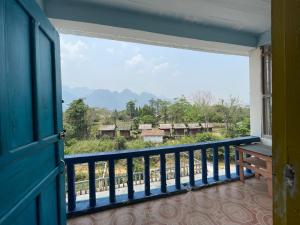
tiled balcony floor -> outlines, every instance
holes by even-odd
[[[141,224],[150,225],[233,225],[272,224],[272,199],[268,196],[266,182],[253,178],[246,180],[245,185],[239,181],[220,185],[196,191],[192,191],[187,193],[157,200],[150,201],[97,213],[68,220],[68,225],[143,225]]]

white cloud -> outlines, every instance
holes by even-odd
[[[135,55],[129,59],[127,60],[126,61],[126,65],[132,67],[134,67],[145,62],[145,61],[144,57],[140,54],[136,54],[138,55]]]
[[[163,63],[159,63],[153,66],[153,70],[151,71],[156,72],[157,72],[168,69],[169,67],[169,63],[167,62],[161,62]]]
[[[136,53],[139,53],[140,52],[140,48],[138,47],[136,47],[132,50]]]
[[[64,63],[67,61],[73,61],[84,60],[85,58],[86,52],[88,49],[88,45],[84,42],[80,40],[78,41],[66,41],[62,39],[61,42],[61,55],[62,63]]]
[[[113,48],[107,48],[106,51],[111,54],[114,54],[115,53],[115,49]]]
[[[162,74],[166,74],[171,75],[175,74],[176,76],[178,75],[178,71],[176,67],[168,62],[165,58],[160,57],[150,58],[146,58],[140,53],[138,53],[133,56],[125,61],[125,66],[129,69],[133,69],[136,73],[141,74],[150,75],[151,73],[154,77],[155,76]]]

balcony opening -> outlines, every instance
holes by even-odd
[[[264,102],[268,96],[260,89],[265,78],[251,71],[252,61],[259,62],[266,67],[264,51],[255,52],[249,56],[219,54],[183,49],[69,35],[61,35],[64,126],[66,130],[65,149],[66,171],[66,197],[68,216],[73,217],[89,212],[113,210],[97,214],[100,220],[114,221],[119,225],[123,214],[129,221],[139,219],[160,223],[173,221],[190,224],[197,220],[216,224],[220,220],[226,220],[230,224],[248,220],[256,223],[259,215],[262,223],[271,221],[271,198],[268,194],[268,182],[260,175],[255,173],[257,168],[266,171],[268,162],[261,160],[264,165],[257,165],[252,162],[260,156],[250,154],[248,150],[243,153],[238,147],[252,145],[259,148],[267,126],[270,120],[261,118],[270,117],[271,111],[267,116]],[[153,199],[153,203],[144,203],[122,209],[111,209],[116,207]],[[151,220],[151,211],[158,207],[161,216],[160,220]],[[227,184],[228,182],[255,176],[260,179],[248,179],[245,184],[239,182]],[[205,215],[192,210],[190,206],[198,206],[203,210],[208,210]],[[182,193],[186,194],[155,201],[154,199]],[[223,209],[218,213],[213,213],[217,206],[218,201]],[[80,218],[70,219],[70,224],[80,223]],[[246,216],[242,219],[235,215],[235,211]],[[238,163],[244,163],[249,167],[239,167]],[[194,193],[189,191],[211,187]],[[142,218],[136,215],[141,214],[148,215]],[[109,219],[110,211],[115,215]],[[216,187],[209,186],[227,183]],[[268,80],[272,74],[268,71]],[[184,207],[185,203],[192,205]],[[260,98],[258,102],[252,100]]]

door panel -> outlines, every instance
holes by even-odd
[[[55,197],[54,193],[56,192],[57,184],[56,182],[53,182],[49,185],[48,185],[41,195],[41,202],[43,203],[41,207],[41,212],[42,224],[51,225],[56,225],[58,220],[57,205],[58,203],[56,198]],[[48,216],[50,212],[51,216],[51,221]]]
[[[37,94],[38,98],[39,112],[38,116],[39,121],[43,121],[43,123],[40,123],[40,130],[39,134],[41,138],[44,138],[52,135],[56,132],[54,131],[55,123],[55,107],[53,107],[54,103],[54,93],[55,89],[54,85],[53,68],[52,69],[53,61],[53,54],[52,50],[53,50],[51,41],[44,33],[44,32],[39,29],[38,31],[39,41],[38,43],[39,47],[39,55],[42,55],[43,57],[39,59],[40,66],[39,71],[41,75],[37,77],[37,82],[38,90]]]
[[[33,72],[31,50],[31,31],[30,29],[31,25],[30,16],[18,5],[13,1],[5,1],[5,15],[4,19],[5,23],[5,46],[6,50],[5,52],[6,64],[5,62],[7,76],[6,84],[11,87],[7,97],[7,101],[5,107],[8,112],[7,115],[7,124],[12,127],[6,131],[7,139],[7,145],[5,149],[10,151],[16,148],[30,143],[34,141],[34,132],[33,123],[34,119],[33,115],[32,88],[32,76]]]
[[[21,214],[16,217],[16,218],[12,220],[12,223],[16,225],[23,225],[34,224],[38,224],[38,220],[37,211],[38,204],[36,200],[34,201],[33,201],[27,206],[25,210],[23,210]]]
[[[59,45],[59,36],[48,20],[37,5],[34,0],[0,0],[0,7],[0,130],[0,179],[1,183],[0,200],[0,225],[37,224],[48,225],[65,225],[65,209],[64,186],[63,142],[59,138],[59,134],[62,130],[61,87]]]
[[[274,177],[273,212],[274,224],[299,224],[300,218],[300,158],[299,147],[300,121],[299,117],[300,113],[300,37],[300,0],[294,0],[284,1],[280,0],[272,0],[272,35],[273,69],[273,159]],[[293,170],[286,170],[290,168]],[[289,171],[292,173],[285,173]]]

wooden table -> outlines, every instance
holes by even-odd
[[[267,179],[268,191],[269,195],[272,196],[272,151],[270,146],[267,146],[259,143],[259,144],[244,145],[238,146],[236,147],[239,155],[238,165],[239,165],[240,180],[244,183],[244,168],[250,169],[250,170],[254,172],[256,177],[258,178],[261,176],[265,177]]]

